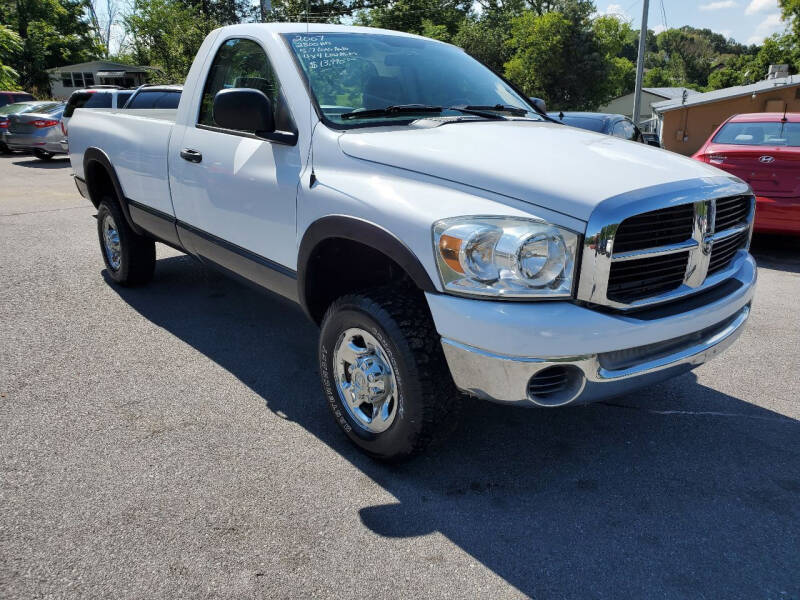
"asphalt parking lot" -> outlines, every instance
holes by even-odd
[[[752,317],[742,337],[723,357],[671,382],[609,403],[558,410],[513,409],[465,399],[460,425],[451,438],[419,459],[396,468],[378,465],[354,450],[328,414],[316,372],[316,330],[293,305],[225,279],[161,245],[154,283],[141,289],[116,288],[104,274],[91,205],[75,191],[67,160],[43,163],[28,155],[0,156],[0,598],[260,598],[264,597],[467,598],[725,598],[797,600],[800,588],[800,243],[787,238],[757,238],[754,245],[760,280]]]

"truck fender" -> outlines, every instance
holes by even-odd
[[[359,218],[342,215],[330,215],[316,220],[306,229],[299,247],[297,276],[298,282],[298,299],[304,310],[309,313],[307,294],[309,283],[307,279],[309,264],[315,250],[320,243],[330,239],[342,239],[360,243],[381,253],[396,263],[409,277],[420,290],[427,292],[437,292],[436,288],[425,268],[415,254],[396,235],[376,224]]]
[[[97,167],[91,167],[92,163],[97,163],[105,170],[111,182],[125,219],[132,230],[139,235],[145,235],[139,226],[134,223],[131,217],[127,199],[122,189],[119,179],[113,166],[107,155],[101,149],[94,147],[88,147],[84,153],[83,162],[83,171],[84,175],[87,179],[85,183],[89,192],[90,199],[95,206],[98,206],[100,198],[92,197],[92,183],[88,180],[88,174],[92,168]]]

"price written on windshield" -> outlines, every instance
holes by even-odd
[[[309,69],[316,69],[321,67],[342,66],[356,59],[358,54],[347,47],[337,45],[330,41],[324,39],[324,36],[298,36],[292,39],[292,44],[296,50],[298,55]]]

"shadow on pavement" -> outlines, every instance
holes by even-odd
[[[22,160],[18,160],[13,163],[14,165],[28,168],[43,169],[55,169],[70,168],[70,162],[67,157],[56,157],[48,161],[41,160],[31,156],[23,156]]]
[[[754,234],[751,245],[751,252],[756,258],[758,265],[766,268],[796,273],[800,273],[800,236],[760,234]]]
[[[364,526],[385,537],[406,537],[438,532],[522,592],[531,596],[564,597],[797,598],[800,560],[800,426],[798,422],[698,384],[692,374],[612,403],[557,410],[530,410],[498,406],[465,399],[461,426],[451,438],[411,463],[390,467],[373,462],[353,448],[329,415],[319,384],[316,363],[317,330],[293,304],[252,290],[207,271],[186,256],[159,260],[154,282],[146,289],[113,288],[138,312],[222,366],[263,398],[267,409],[297,423],[340,454],[398,499],[396,503],[362,508],[358,513]]]

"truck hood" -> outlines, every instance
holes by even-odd
[[[555,123],[526,121],[479,121],[445,124],[431,127],[413,126],[351,130],[340,136],[339,143],[343,152],[349,156],[444,179],[520,200],[586,221],[595,207],[605,199],[641,188],[695,178],[721,175],[717,169],[668,151]]]

